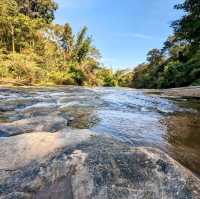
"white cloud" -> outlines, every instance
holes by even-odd
[[[136,33],[123,33],[125,34],[121,33],[123,34],[117,34],[118,37],[122,37],[133,38],[143,39],[148,40],[152,39],[152,36],[144,34]]]

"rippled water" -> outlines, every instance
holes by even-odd
[[[58,87],[54,88],[0,88],[0,136],[2,140],[5,137],[13,136],[24,133],[43,131],[53,132],[60,131],[67,128],[87,128],[92,130],[99,134],[110,135],[133,146],[149,146],[161,148],[174,158],[197,174],[200,174],[200,104],[198,100],[193,100],[170,98],[165,98],[158,94],[154,94],[154,92],[130,89],[110,88],[99,88],[89,89],[77,87]]]

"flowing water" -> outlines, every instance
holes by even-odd
[[[15,136],[19,134],[41,131],[47,131],[51,133],[70,128],[90,129],[98,134],[109,135],[114,137],[132,146],[147,146],[160,148],[165,151],[171,156],[198,175],[200,174],[200,104],[198,99],[167,98],[157,93],[148,91],[130,89],[114,88],[93,88],[93,89],[77,87],[58,87],[54,88],[0,88],[0,139],[4,139],[4,137]]]

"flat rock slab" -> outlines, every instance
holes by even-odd
[[[200,181],[193,174],[167,155],[157,149],[140,147],[138,148],[132,148],[108,137],[102,137],[93,135],[90,131],[84,130],[69,130],[65,132],[52,134],[50,133],[30,133],[2,139],[0,141],[0,198],[5,199],[18,198],[24,199],[28,198],[45,199],[136,199],[195,199],[200,198]]]
[[[179,97],[188,98],[198,98],[199,100],[200,96],[200,86],[193,86],[189,87],[177,88],[162,90],[163,94],[171,96]]]
[[[164,97],[177,98],[200,99],[200,86],[191,86],[187,87],[172,88],[168,89],[142,89],[143,92],[149,94],[153,94],[158,95]]]

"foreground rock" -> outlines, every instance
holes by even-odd
[[[33,133],[20,135],[0,140],[0,198],[27,198],[46,199],[50,198],[69,199],[132,199],[139,198],[143,199],[158,198],[168,199],[175,198],[177,199],[200,198],[200,181],[195,177],[191,173],[165,154],[158,150],[150,148],[131,148],[110,138],[104,137],[97,137],[90,132],[85,130],[79,131],[76,130],[72,131],[69,131],[52,134],[48,133]]]

